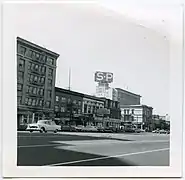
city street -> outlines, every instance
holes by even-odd
[[[18,166],[169,166],[169,135],[165,134],[159,134],[145,133],[141,134],[100,133],[95,133],[61,132],[56,134],[52,133],[41,134],[41,133],[18,132],[18,145],[17,149],[18,151],[17,162]]]

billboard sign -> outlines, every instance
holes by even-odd
[[[113,81],[113,73],[107,72],[103,72],[97,71],[95,74],[95,82],[108,83],[112,83]]]

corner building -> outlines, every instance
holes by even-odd
[[[56,70],[56,62],[59,54],[46,49],[28,41],[18,37],[17,40],[17,121],[18,129],[21,124],[26,124],[36,122],[40,119],[44,118],[46,119],[50,119],[54,117],[54,102]]]

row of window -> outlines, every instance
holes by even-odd
[[[34,63],[28,62],[28,70],[30,70],[40,73],[44,74],[46,69],[46,67],[42,65],[39,65]]]
[[[45,82],[45,78],[43,77],[31,74],[28,74],[28,82],[33,83],[40,84],[44,84]]]
[[[45,89],[31,86],[26,86],[26,93],[27,93],[35,95],[43,96],[44,94],[44,90]]]
[[[58,111],[63,112],[70,112],[70,108],[62,107],[61,106],[59,110],[59,106],[56,105],[55,108],[55,112],[60,112]],[[71,111],[73,114],[81,114],[81,109],[79,108],[72,108]]]
[[[124,114],[130,114],[130,110],[131,111],[131,114],[134,114],[134,109],[131,110],[129,109],[124,109]]]
[[[60,102],[58,101],[70,103],[72,102],[72,103],[77,105],[78,103],[79,107],[81,105],[81,101],[79,100],[80,101],[76,100],[73,100],[70,98],[67,99],[66,97],[62,97],[56,96],[56,102]]]
[[[54,65],[54,59],[50,57],[48,57],[44,54],[39,53],[35,51],[31,50],[28,48],[22,46],[18,46],[18,53],[22,54],[20,55],[26,56],[33,59],[34,60],[38,61],[42,63],[46,63],[52,65]]]
[[[89,101],[84,101],[85,104],[90,104],[95,105],[93,104],[100,105],[104,105],[104,103],[95,102]]]
[[[90,113],[95,114],[96,113],[98,109],[102,108],[104,107],[92,106],[87,106],[87,104],[84,104],[84,113]]]

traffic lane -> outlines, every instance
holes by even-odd
[[[93,160],[91,158],[89,162],[88,159],[85,161],[71,162],[72,163],[67,165],[70,166],[110,166],[108,165],[113,166],[169,166],[169,150],[160,150],[162,151],[144,153],[142,154],[138,154],[121,157],[107,158],[97,159],[99,158]],[[60,163],[56,165],[54,166],[63,166],[66,164],[62,164]]]
[[[21,146],[35,145],[39,145],[52,144],[53,141],[71,141],[86,140],[90,140],[111,139],[108,137],[97,137],[85,136],[85,133],[83,137],[82,135],[79,136],[75,134],[62,134],[43,133],[45,134],[39,133],[18,133],[17,140],[18,147]],[[130,141],[127,139],[122,139],[119,141]]]
[[[85,153],[94,154],[102,156],[112,156],[125,154],[130,153],[143,152],[147,151],[151,151],[161,149],[169,148],[169,142],[126,142],[119,142],[115,143],[114,140],[111,144],[110,139],[106,144],[106,140],[100,141],[102,140],[99,140],[93,143],[92,141],[91,145],[89,144],[83,144],[83,141],[81,144],[75,145],[75,143],[73,142],[68,142],[68,145],[70,146],[56,146],[55,148],[59,149],[63,149],[72,151]],[[57,143],[65,143],[61,141]]]
[[[69,162],[80,161],[89,159],[93,159],[102,157],[106,157],[93,154],[84,153],[66,150],[53,148],[54,147],[38,147],[36,148],[32,147],[30,148],[19,148],[17,154],[17,165],[20,166],[38,166],[58,164]],[[135,164],[131,164],[128,162],[120,161],[119,159],[115,158],[109,158],[108,161],[101,162],[103,161],[98,162],[99,165],[110,166],[130,166]]]
[[[73,135],[55,134],[45,134],[37,133],[31,134],[33,133],[29,133],[27,134],[18,134],[17,140],[18,148],[19,146],[34,145],[39,145],[52,144],[53,141],[68,141],[85,140],[91,140],[104,139],[108,139],[104,137],[99,137],[81,136]]]
[[[130,156],[122,157],[119,158],[120,161],[129,161],[131,163],[137,164],[139,166],[169,166],[170,164],[170,153],[169,149],[161,149],[160,151],[156,151],[147,153],[139,154],[134,154]]]

